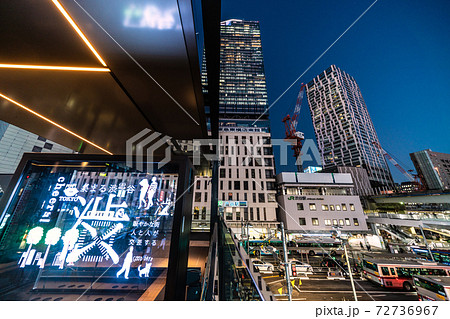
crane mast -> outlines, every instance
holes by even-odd
[[[379,148],[383,155],[384,156],[404,175],[409,181],[417,183],[419,187],[419,189],[423,189],[423,186],[419,179],[417,175],[412,176],[412,175],[405,170],[400,164],[392,158],[392,156],[385,151],[378,142],[375,141],[371,143],[373,144]]]
[[[306,86],[307,85],[302,83],[300,89],[292,117],[289,114],[284,117],[282,121],[285,126],[285,139],[291,142],[294,154],[299,172],[303,171],[301,160],[299,158],[301,154],[302,142],[304,140],[304,136],[303,132],[297,131],[298,118],[301,110],[304,95]]]

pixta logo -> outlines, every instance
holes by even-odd
[[[145,170],[151,174],[156,163],[158,170],[171,160],[171,147],[168,143],[171,139],[171,137],[158,132],[156,132],[146,128],[126,141],[126,165],[135,168],[140,171]],[[154,158],[154,154],[156,150],[164,146],[166,144],[164,153],[164,157],[161,161],[155,162]]]

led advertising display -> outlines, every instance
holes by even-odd
[[[3,214],[1,222],[0,236],[0,265],[9,264],[10,279],[0,277],[0,287],[8,284],[16,285],[29,283],[31,291],[60,291],[82,295],[89,291],[113,291],[124,292],[141,295],[167,268],[172,220],[176,193],[177,175],[162,172],[151,174],[116,170],[107,165],[92,165],[84,162],[80,165],[58,166],[32,166],[23,179],[14,207]],[[17,292],[18,296],[8,298],[23,300],[25,291]]]

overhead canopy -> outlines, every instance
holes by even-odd
[[[100,0],[60,0],[48,1],[16,0],[0,2],[0,119],[76,150],[82,150],[87,153],[105,153],[124,154],[125,142],[146,127],[178,139],[206,138],[206,123],[201,88],[199,59],[191,0],[124,0],[120,1]]]

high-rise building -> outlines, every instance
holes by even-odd
[[[348,166],[361,167],[366,168],[372,187],[384,189],[393,187],[393,181],[386,160],[378,148],[379,140],[360,89],[354,78],[334,65],[331,66],[308,83],[307,88],[307,96],[318,146],[325,169],[337,166]]]
[[[277,223],[276,208],[275,166],[273,154],[267,109],[268,103],[259,22],[232,19],[221,23],[220,73],[219,128],[221,162],[219,180],[219,209],[222,213],[227,224],[239,233],[243,221],[247,221],[263,232]],[[207,194],[210,188],[209,177],[197,176],[193,207],[193,230],[205,229],[210,220],[210,198]],[[205,69],[203,69],[203,80],[206,79]]]
[[[434,152],[429,149],[418,152],[411,153],[410,156],[423,185],[428,189],[433,190],[450,190],[450,154]]]
[[[234,19],[221,22],[220,77],[220,82],[219,113],[222,125],[226,125],[229,119],[237,121],[237,124],[247,125],[268,126],[268,113],[266,113],[268,102],[260,30],[259,22],[255,21],[246,21]],[[257,119],[257,123],[252,123]]]

